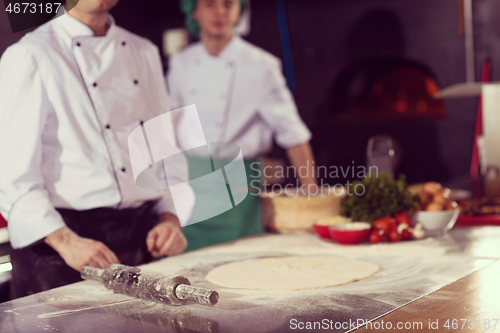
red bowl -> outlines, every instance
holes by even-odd
[[[321,238],[326,239],[331,239],[331,236],[329,230],[330,225],[326,225],[314,224],[313,226],[315,231]]]
[[[336,225],[330,226],[329,231],[332,238],[336,241],[341,244],[348,245],[353,245],[362,243],[368,236],[370,232],[371,228],[371,224],[364,222],[355,222],[351,223],[347,223]]]

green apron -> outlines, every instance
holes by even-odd
[[[264,231],[261,220],[261,207],[258,195],[252,194],[249,192],[245,199],[231,209],[221,214],[194,224],[190,224],[183,228],[183,232],[187,239],[188,245],[186,252],[212,245],[229,241],[246,236],[257,234]],[[253,187],[260,186],[260,180],[258,177],[258,170],[250,168],[250,164],[256,161],[245,160],[244,162],[247,175],[247,183],[248,187]],[[189,171],[190,175],[199,174],[199,166],[207,162],[203,159],[187,156],[189,163]],[[205,198],[211,198],[213,195],[209,189],[205,188],[194,188],[196,195],[196,200],[201,202]]]

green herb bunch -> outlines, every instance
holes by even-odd
[[[407,211],[412,215],[416,210],[420,202],[418,196],[412,196],[407,190],[407,183],[404,175],[400,175],[396,181],[392,180],[388,174],[381,174],[377,177],[373,174],[364,178],[360,181],[356,181],[348,185],[347,190],[348,195],[342,203],[341,212],[343,216],[350,217],[354,221],[372,222],[379,218],[387,216],[392,216],[402,211]],[[361,194],[357,196],[356,192]]]

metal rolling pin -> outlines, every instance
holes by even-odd
[[[218,292],[202,288],[191,286],[189,281],[186,277],[177,275],[168,275],[152,272],[143,272],[139,268],[118,264],[113,264],[104,269],[95,268],[87,266],[83,267],[80,273],[82,278],[86,280],[93,280],[103,283],[106,288],[112,290],[117,293],[125,294],[147,300],[174,305],[183,305],[189,300],[204,304],[216,305],[219,297]]]

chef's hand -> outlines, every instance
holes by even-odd
[[[160,216],[160,221],[154,228],[150,230],[147,236],[146,242],[148,250],[154,257],[171,256],[182,253],[187,248],[187,241],[182,232],[178,218],[174,215],[167,213],[165,213]]]
[[[116,255],[106,245],[101,242],[90,239],[81,237],[67,227],[63,227],[49,235],[45,238],[45,242],[60,254],[68,266],[69,266],[78,271],[79,271],[85,266],[89,266],[99,268],[105,268],[112,264],[120,263]]]

